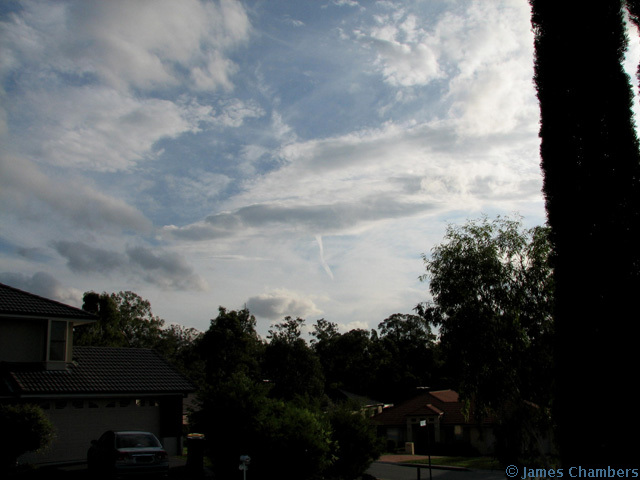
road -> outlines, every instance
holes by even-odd
[[[417,472],[417,468],[404,466],[397,464],[374,462],[366,472],[380,480],[417,480],[418,476]],[[505,480],[505,471],[473,470],[465,471],[451,470],[432,469],[432,476],[433,480]],[[420,480],[429,480],[429,472],[428,468],[421,468]]]

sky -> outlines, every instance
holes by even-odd
[[[221,306],[231,309],[250,308],[261,335],[287,315],[303,317],[311,325],[320,317],[338,324],[341,329],[374,328],[392,313],[410,313],[417,303],[429,300],[428,284],[417,280],[425,271],[421,256],[442,241],[447,226],[482,216],[521,215],[527,227],[546,223],[539,155],[539,110],[533,82],[533,37],[527,0],[463,1],[267,0],[39,1],[2,1],[0,16],[0,282],[79,307],[84,291],[111,292],[130,290],[151,302],[153,313],[170,323],[206,330]]]

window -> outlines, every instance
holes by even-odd
[[[66,361],[66,350],[67,328],[67,322],[63,321],[51,321],[50,332],[49,355],[49,361]]]

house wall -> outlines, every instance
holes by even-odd
[[[24,454],[18,461],[22,463],[86,462],[86,454],[92,440],[99,438],[106,430],[140,430],[152,432],[159,438],[170,455],[176,455],[181,444],[181,435],[161,437],[161,408],[162,398],[140,397],[124,397],[105,399],[69,399],[43,400],[38,403],[50,419],[56,431],[56,438],[44,452]]]
[[[48,325],[47,320],[39,319],[0,318],[0,361],[19,362],[42,362],[45,360],[46,345],[46,338]]]

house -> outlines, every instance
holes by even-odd
[[[371,417],[383,411],[383,408],[388,405],[368,397],[352,393],[342,389],[335,389],[328,392],[328,395],[331,400],[336,403],[341,403],[348,402],[353,405],[357,405],[362,414],[367,417]]]
[[[464,415],[464,403],[460,401],[458,393],[453,390],[440,390],[438,391],[424,392],[411,399],[392,407],[387,408],[370,420],[377,427],[378,435],[387,439],[388,444],[403,447],[408,442],[413,443],[415,454],[436,453],[458,453],[474,450],[481,454],[493,454],[495,439],[492,419],[488,418],[481,422],[475,422]]]
[[[45,452],[25,454],[19,461],[33,463],[46,463],[86,461],[86,453],[92,439],[96,439],[105,431],[122,429],[150,431],[157,435],[171,456],[182,452],[182,402],[184,397],[195,389],[191,383],[153,350],[135,348],[73,347],[73,326],[96,322],[97,317],[80,309],[38,296],[0,283],[0,403],[33,403],[39,405],[52,422],[57,436]]]

